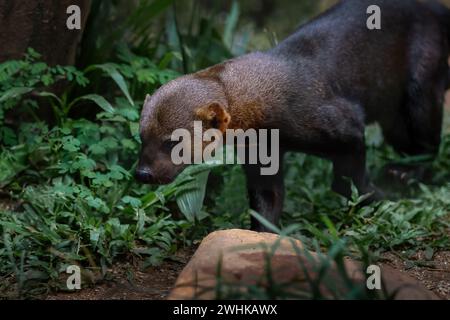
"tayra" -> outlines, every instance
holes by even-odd
[[[366,158],[364,130],[366,124],[376,122],[380,124],[386,141],[399,151],[408,155],[436,154],[440,143],[444,94],[450,83],[450,75],[448,61],[450,37],[450,11],[439,3],[401,0],[344,0],[299,29],[273,49],[266,52],[256,52],[227,61],[196,73],[180,77],[163,86],[152,96],[146,99],[141,116],[140,129],[142,148],[136,178],[145,183],[168,183],[185,167],[173,164],[170,155],[173,144],[170,139],[171,133],[178,128],[192,129],[194,120],[202,120],[204,127],[215,127],[222,131],[228,128],[280,129],[280,152],[297,151],[320,156],[332,160],[334,173],[333,190],[348,197],[350,193],[350,178],[361,194],[371,193],[372,201],[381,195],[369,181],[366,172]],[[246,174],[251,208],[258,212],[271,222],[276,224],[282,211],[284,193],[283,174],[281,170],[274,176],[260,176],[259,165],[242,165]],[[367,26],[367,7],[377,5],[381,10],[381,30],[369,30]],[[252,230],[265,230],[261,224],[252,219]]]

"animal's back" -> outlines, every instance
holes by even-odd
[[[300,27],[296,32],[269,52],[274,55],[279,56],[292,62],[292,67],[307,78],[309,73],[315,81],[331,88],[330,95],[337,95],[356,101],[365,107],[368,120],[375,119],[386,110],[391,110],[401,105],[413,69],[411,55],[417,40],[426,41],[426,45],[418,50],[430,50],[442,56],[442,30],[441,23],[427,4],[406,0],[344,0],[330,10],[308,23]],[[381,10],[381,30],[369,30],[367,26],[368,15],[367,8],[372,5],[378,5]],[[298,83],[298,88],[302,87],[302,83]]]

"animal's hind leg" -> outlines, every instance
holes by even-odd
[[[443,110],[442,106],[443,102],[444,91],[442,89],[441,98],[437,99],[435,94],[426,93],[421,88],[415,85],[413,89],[409,89],[413,92],[409,96],[406,104],[399,114],[394,122],[394,126],[390,128],[383,128],[383,133],[386,140],[397,152],[409,155],[436,154],[439,148],[441,137]]]
[[[443,104],[445,89],[447,85],[446,76],[442,75],[440,82],[432,79],[422,82],[412,81],[408,88],[408,98],[393,128],[385,129],[383,131],[386,141],[393,146],[395,150],[401,153],[414,156],[419,155],[428,155],[431,157],[435,157],[439,149],[441,137],[443,114]],[[423,166],[415,165],[389,165],[387,171],[389,175],[397,180],[405,182],[413,178],[417,180],[425,180],[428,174]]]
[[[416,40],[412,44],[409,55],[410,71],[406,94],[407,94],[403,112],[410,141],[408,145],[403,147],[406,153],[414,155],[427,154],[435,155],[438,151],[441,139],[441,135],[443,114],[444,95],[449,83],[448,47],[444,45],[440,36],[436,34],[436,30],[428,29],[423,31],[422,36],[417,35]],[[426,40],[422,37],[427,34]],[[397,146],[397,148],[402,148],[402,146]]]
[[[432,84],[424,85],[418,84],[413,84],[410,89],[409,99],[407,108],[409,112],[409,127],[411,139],[410,154],[437,154],[441,140],[441,136],[443,119],[443,108],[445,89],[444,80],[432,87]]]

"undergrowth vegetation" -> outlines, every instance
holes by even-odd
[[[78,69],[72,66],[49,66],[40,60],[39,54],[30,48],[23,59],[0,63],[0,297],[36,297],[57,289],[65,290],[65,281],[61,280],[68,265],[79,264],[88,273],[99,279],[107,277],[109,267],[115,262],[135,256],[143,259],[144,267],[157,265],[174,254],[180,247],[193,245],[209,232],[219,229],[249,227],[250,218],[243,173],[238,166],[201,165],[189,168],[171,184],[159,187],[138,185],[133,178],[139,147],[138,124],[140,109],[146,94],[181,74],[220,61],[236,52],[232,44],[232,35],[235,31],[238,7],[234,7],[224,26],[224,36],[202,19],[199,23],[200,27],[185,36],[182,45],[175,21],[168,19],[168,42],[172,47],[159,47],[155,39],[134,39],[133,51],[128,45],[102,49],[105,56],[83,57],[92,64]],[[386,251],[396,251],[405,259],[418,250],[432,252],[450,248],[450,135],[447,128],[438,158],[425,164],[433,173],[433,177],[425,184],[409,179],[408,184],[389,191],[395,199],[366,206],[359,205],[364,197],[355,191],[350,202],[331,192],[331,164],[324,160],[300,154],[288,154],[285,159],[287,192],[281,230],[290,230],[288,235],[301,239],[311,248],[331,249],[338,244],[343,254],[361,257],[363,252],[370,252],[373,260]],[[391,162],[408,163],[423,162],[427,159],[402,158],[385,145],[377,127],[370,127],[367,131],[369,169],[375,180],[381,180],[384,165]],[[127,28],[145,28],[146,17],[136,16]],[[95,42],[107,46],[111,40],[104,34],[105,40]],[[208,40],[213,44],[213,51],[208,51]],[[139,27],[136,21],[145,21]]]

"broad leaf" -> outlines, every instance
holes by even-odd
[[[112,106],[106,99],[99,95],[95,94],[90,94],[77,98],[72,104],[72,105],[79,101],[80,100],[89,100],[95,103],[105,111],[109,113],[114,113],[114,109]]]

